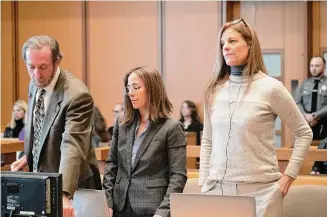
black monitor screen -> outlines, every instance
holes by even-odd
[[[2,217],[17,216],[37,216],[58,217],[62,217],[62,178],[61,174],[53,173],[38,173],[16,172],[1,172],[1,190],[2,200],[1,215]]]

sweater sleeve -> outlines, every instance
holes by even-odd
[[[200,161],[200,167],[199,182],[199,186],[202,186],[204,183],[209,174],[210,156],[211,156],[212,148],[212,128],[210,118],[206,111],[206,109],[204,109],[204,122],[203,133],[201,142]]]
[[[272,89],[271,93],[270,100],[271,107],[274,113],[280,117],[281,119],[290,129],[295,138],[295,142],[292,154],[287,167],[284,173],[289,176],[295,179],[299,173],[305,157],[311,144],[312,140],[312,131],[308,124],[301,113],[288,90],[284,87],[282,83],[278,82]]]

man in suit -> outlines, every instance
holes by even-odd
[[[17,171],[28,165],[30,171],[37,172],[46,172],[61,173],[63,178],[63,211],[64,217],[74,216],[74,211],[70,200],[73,196],[74,192],[78,187],[83,188],[97,188],[100,179],[96,162],[94,150],[91,144],[92,125],[90,124],[93,110],[93,100],[86,86],[79,80],[70,73],[58,68],[62,57],[57,41],[53,38],[48,36],[35,36],[28,39],[24,44],[22,50],[23,58],[30,76],[31,80],[29,84],[28,105],[28,122],[25,128],[25,151],[26,155],[11,165],[12,171]]]

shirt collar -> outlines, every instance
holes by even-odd
[[[48,93],[52,93],[54,89],[60,74],[60,70],[58,66],[57,69],[58,70],[56,70],[54,78],[52,80],[49,85],[43,88]]]

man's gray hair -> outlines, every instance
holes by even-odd
[[[24,44],[22,48],[22,53],[24,62],[26,62],[26,51],[29,49],[41,49],[44,47],[49,46],[52,54],[52,62],[54,63],[58,60],[62,59],[63,55],[60,51],[58,42],[52,37],[50,36],[41,35],[39,36],[34,36],[29,38]]]

